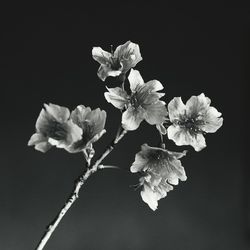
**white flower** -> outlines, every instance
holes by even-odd
[[[169,191],[173,190],[173,185],[178,185],[179,179],[182,181],[186,181],[187,177],[186,176],[185,171],[181,164],[180,158],[186,155],[186,151],[181,152],[181,153],[169,151],[165,149],[155,147],[151,147],[146,144],[143,144],[140,152],[136,154],[135,160],[133,164],[130,169],[133,174],[139,172],[142,176],[140,179],[140,183],[143,187],[141,192],[141,196],[144,202],[147,203],[152,210],[156,210],[158,206],[158,200],[165,197]]]
[[[142,60],[139,47],[138,45],[128,40],[125,44],[118,46],[114,52],[110,53],[106,51],[105,51],[100,47],[95,47],[92,49],[92,53],[93,59],[100,63],[100,66],[97,73],[98,77],[103,81],[109,76],[114,76],[112,77],[118,76],[122,74],[124,74],[130,69],[136,66],[136,64]]]
[[[114,88],[108,88],[108,92],[104,93],[106,100],[117,108],[122,110],[126,109],[122,115],[122,124],[124,129],[129,130],[136,130],[139,126],[142,121],[145,120],[152,125],[161,124],[165,119],[167,115],[167,110],[165,106],[165,102],[158,100],[165,94],[156,92],[163,89],[162,84],[156,80],[152,80],[148,82],[144,83],[139,71],[131,69],[128,79],[129,80],[131,93],[129,94],[124,90],[118,87]]]
[[[211,100],[202,93],[198,96],[192,96],[186,103],[186,105],[183,104],[181,97],[175,97],[168,105],[169,116],[170,120],[173,124],[167,128],[168,138],[173,140],[177,146],[185,145],[191,145],[197,151],[199,151],[206,147],[206,143],[203,134],[208,133],[214,133],[221,127],[223,123],[223,119],[220,112],[218,112],[215,108],[210,106]]]
[[[36,133],[32,135],[28,143],[29,146],[35,146],[35,149],[42,152],[45,152],[50,149],[53,145],[59,148],[63,148],[67,150],[70,145],[80,139],[82,135],[82,129],[72,122],[70,118],[70,111],[66,107],[62,107],[54,104],[44,104],[45,109],[42,109],[36,122]]]
[[[105,111],[98,108],[94,110],[91,110],[91,108],[83,106],[84,105],[79,105],[73,112],[72,110],[71,117],[72,121],[79,126],[82,130],[82,136],[79,140],[74,142],[69,148],[69,151],[73,153],[82,151],[83,150],[89,148],[91,149],[93,143],[100,139],[100,138],[106,131],[104,128],[106,120],[106,113]]]

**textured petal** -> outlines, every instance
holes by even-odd
[[[184,168],[182,166],[181,161],[174,158],[172,158],[172,159],[168,161],[168,170],[169,172],[167,176],[167,180],[170,184],[177,185],[178,185],[179,181],[179,178],[182,181],[186,181],[187,179],[187,177]]]
[[[106,101],[112,104],[117,108],[119,109],[123,109],[127,103],[128,101],[128,96],[126,92],[121,88],[118,87],[114,88],[107,88],[109,92],[105,92],[104,94]]]
[[[81,127],[83,122],[85,121],[88,114],[91,113],[91,109],[90,107],[86,107],[83,105],[78,105],[76,108],[76,109],[71,112],[71,116],[70,116],[73,122],[79,126],[80,127]]]
[[[51,115],[50,115],[43,109],[42,109],[37,119],[36,124],[35,126],[37,131],[40,132],[44,132],[48,126],[51,120],[52,119],[53,119]]]
[[[101,64],[108,65],[110,63],[111,53],[108,52],[103,50],[101,47],[93,47],[92,52],[93,59],[95,60]]]
[[[204,114],[208,108],[211,102],[211,100],[202,93],[198,96],[193,96],[188,100],[186,104],[186,108],[187,116],[190,117]]]
[[[117,47],[114,53],[114,57],[118,58],[121,63],[123,66],[123,72],[125,73],[131,68],[135,66],[138,62],[142,60],[141,53],[140,55],[140,50],[138,44],[136,44],[130,41],[127,41],[126,43]]]
[[[47,138],[45,137],[40,133],[37,133],[33,134],[28,142],[28,146],[32,146],[37,144],[38,143],[42,142],[47,141]]]
[[[104,128],[106,120],[106,113],[105,111],[98,108],[92,111],[89,107],[85,107],[82,105],[80,105],[72,112],[71,117],[74,123],[76,123],[81,129],[82,130],[82,134],[80,138],[79,137],[79,130],[75,128],[71,123],[70,127],[72,132],[71,133],[72,137],[71,138],[71,145],[66,149],[70,152],[73,153],[78,152],[82,150],[98,140],[106,131]]]
[[[161,101],[159,101],[155,103],[150,105],[147,105],[146,108],[145,120],[150,124],[152,125],[164,123],[162,122],[167,119],[166,118],[166,117],[168,113],[166,108],[165,106],[165,102]]]
[[[158,205],[158,200],[162,198],[161,194],[157,192],[155,192],[146,184],[144,184],[143,189],[141,192],[141,196],[143,201],[148,204],[148,205],[154,212],[157,209]]]
[[[136,109],[131,106],[122,114],[122,125],[125,130],[135,130],[137,129],[144,118],[144,111],[142,108],[138,108]]]
[[[103,81],[105,81],[108,76],[112,76],[114,77],[118,76],[123,72],[120,70],[113,70],[111,67],[111,65],[101,65],[98,70],[97,73],[98,77]]]
[[[146,169],[147,167],[148,160],[145,156],[144,158],[144,155],[141,150],[140,152],[136,154],[135,159],[135,160],[130,168],[130,171],[133,173],[139,172]]]
[[[197,134],[193,140],[192,139],[191,147],[192,145],[196,152],[203,150],[202,149],[206,147],[206,144],[204,136],[201,134]]]
[[[182,101],[181,97],[175,97],[169,102],[168,107],[169,117],[172,122],[177,119],[177,121],[180,117],[181,116],[185,114],[186,107],[185,106]]]
[[[213,107],[209,107],[206,112],[203,119],[204,119],[205,123],[205,124],[202,128],[202,130],[208,133],[213,133],[215,132],[222,126],[223,122],[223,118],[221,117],[221,113],[217,111],[217,109]]]
[[[98,108],[94,110],[87,115],[87,120],[88,118],[91,122],[91,123],[93,134],[97,134],[101,132],[104,128],[106,121],[106,116],[107,116],[105,111]]]
[[[51,146],[48,142],[48,138],[44,137],[43,135],[39,133],[36,133],[32,135],[28,143],[28,146],[35,146],[35,149],[39,151],[44,153],[48,151],[51,147]]]
[[[41,142],[35,145],[35,149],[41,152],[45,153],[53,146],[47,142]]]
[[[67,144],[69,145],[77,141],[81,140],[83,131],[82,132],[82,128],[77,125],[71,120],[70,119],[67,123],[68,127],[68,129]]]
[[[47,113],[49,114],[59,122],[64,122],[68,120],[70,116],[70,112],[68,108],[61,106],[53,104],[50,103],[49,105],[45,104],[44,105]]]
[[[152,81],[147,81],[149,82],[145,83],[145,87],[144,88],[149,92],[154,92],[162,90],[164,88],[162,84],[161,85],[160,81],[156,80],[150,80]]]
[[[203,135],[202,134],[198,134],[192,135],[186,130],[183,129],[178,126],[171,125],[167,130],[168,134],[168,138],[174,141],[176,145],[181,146],[186,145],[190,145],[196,150],[194,151],[199,151],[206,147],[205,139]]]
[[[140,74],[138,70],[134,70],[132,68],[128,77],[129,82],[130,84],[130,88],[132,92],[135,92],[137,88],[144,85],[144,81]]]
[[[192,138],[188,131],[185,130],[178,126],[171,125],[167,130],[168,136],[168,138],[174,141],[176,145],[180,146],[185,145],[191,145]]]

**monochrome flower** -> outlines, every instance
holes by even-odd
[[[44,152],[48,151],[53,145],[59,148],[63,148],[67,150],[70,145],[81,138],[82,133],[82,129],[72,122],[70,118],[70,111],[65,107],[60,106],[53,104],[44,104],[45,109],[42,109],[36,122],[36,133],[32,135],[28,143],[29,146],[35,146],[35,149],[39,151]]]
[[[182,166],[180,159],[181,157],[185,156],[187,151],[180,152],[175,152],[169,151],[163,148],[151,147],[146,144],[141,146],[141,151],[135,155],[135,160],[130,169],[133,174],[139,172],[142,176],[139,181],[142,187],[141,196],[143,201],[149,205],[152,210],[156,210],[158,206],[158,200],[165,197],[169,191],[173,190],[173,185],[178,185],[179,180],[184,181],[187,179],[184,168]]]
[[[190,145],[197,151],[199,151],[206,147],[206,143],[203,134],[208,133],[214,133],[221,127],[223,123],[223,119],[220,112],[218,112],[216,108],[210,106],[211,100],[202,93],[198,96],[192,96],[186,103],[186,105],[183,104],[181,97],[177,97],[173,98],[168,105],[169,117],[172,125],[167,128],[168,138],[174,141],[176,145],[180,146],[183,145]]]
[[[136,66],[136,64],[142,60],[139,47],[138,45],[128,40],[125,44],[118,46],[114,52],[112,51],[111,53],[103,50],[101,47],[95,47],[92,49],[92,53],[93,59],[100,63],[100,66],[97,73],[98,77],[103,81],[109,76],[114,76],[112,77],[118,76],[122,74],[124,74],[130,69]]]
[[[107,88],[109,91],[104,93],[106,100],[117,108],[122,110],[126,109],[122,115],[122,124],[124,129],[129,130],[136,130],[139,126],[142,121],[145,120],[150,124],[153,125],[161,124],[165,119],[167,115],[167,110],[165,106],[165,102],[158,100],[165,94],[156,92],[163,89],[162,84],[156,80],[152,80],[148,82],[144,83],[139,71],[131,69],[128,79],[129,80],[131,93],[129,94],[123,89],[118,87],[114,88]]]
[[[82,136],[69,147],[69,151],[73,153],[82,151],[83,149],[92,148],[92,144],[98,140],[106,131],[104,128],[106,120],[106,113],[105,111],[98,108],[92,111],[90,107],[86,107],[82,105],[79,105],[73,112],[72,110],[71,117],[72,121],[82,129]]]

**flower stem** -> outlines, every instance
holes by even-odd
[[[80,189],[87,179],[99,169],[100,164],[109,153],[113,150],[115,146],[124,136],[127,132],[127,131],[119,128],[120,133],[118,133],[113,141],[107,147],[103,153],[97,160],[93,165],[86,169],[84,171],[78,178],[75,182],[75,185],[73,190],[65,204],[55,218],[50,224],[42,237],[39,243],[35,249],[38,250],[42,250],[53,233],[64,216],[79,196],[79,193]]]

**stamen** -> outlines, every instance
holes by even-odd
[[[111,53],[113,57],[114,54],[113,45],[110,45],[111,49]]]

